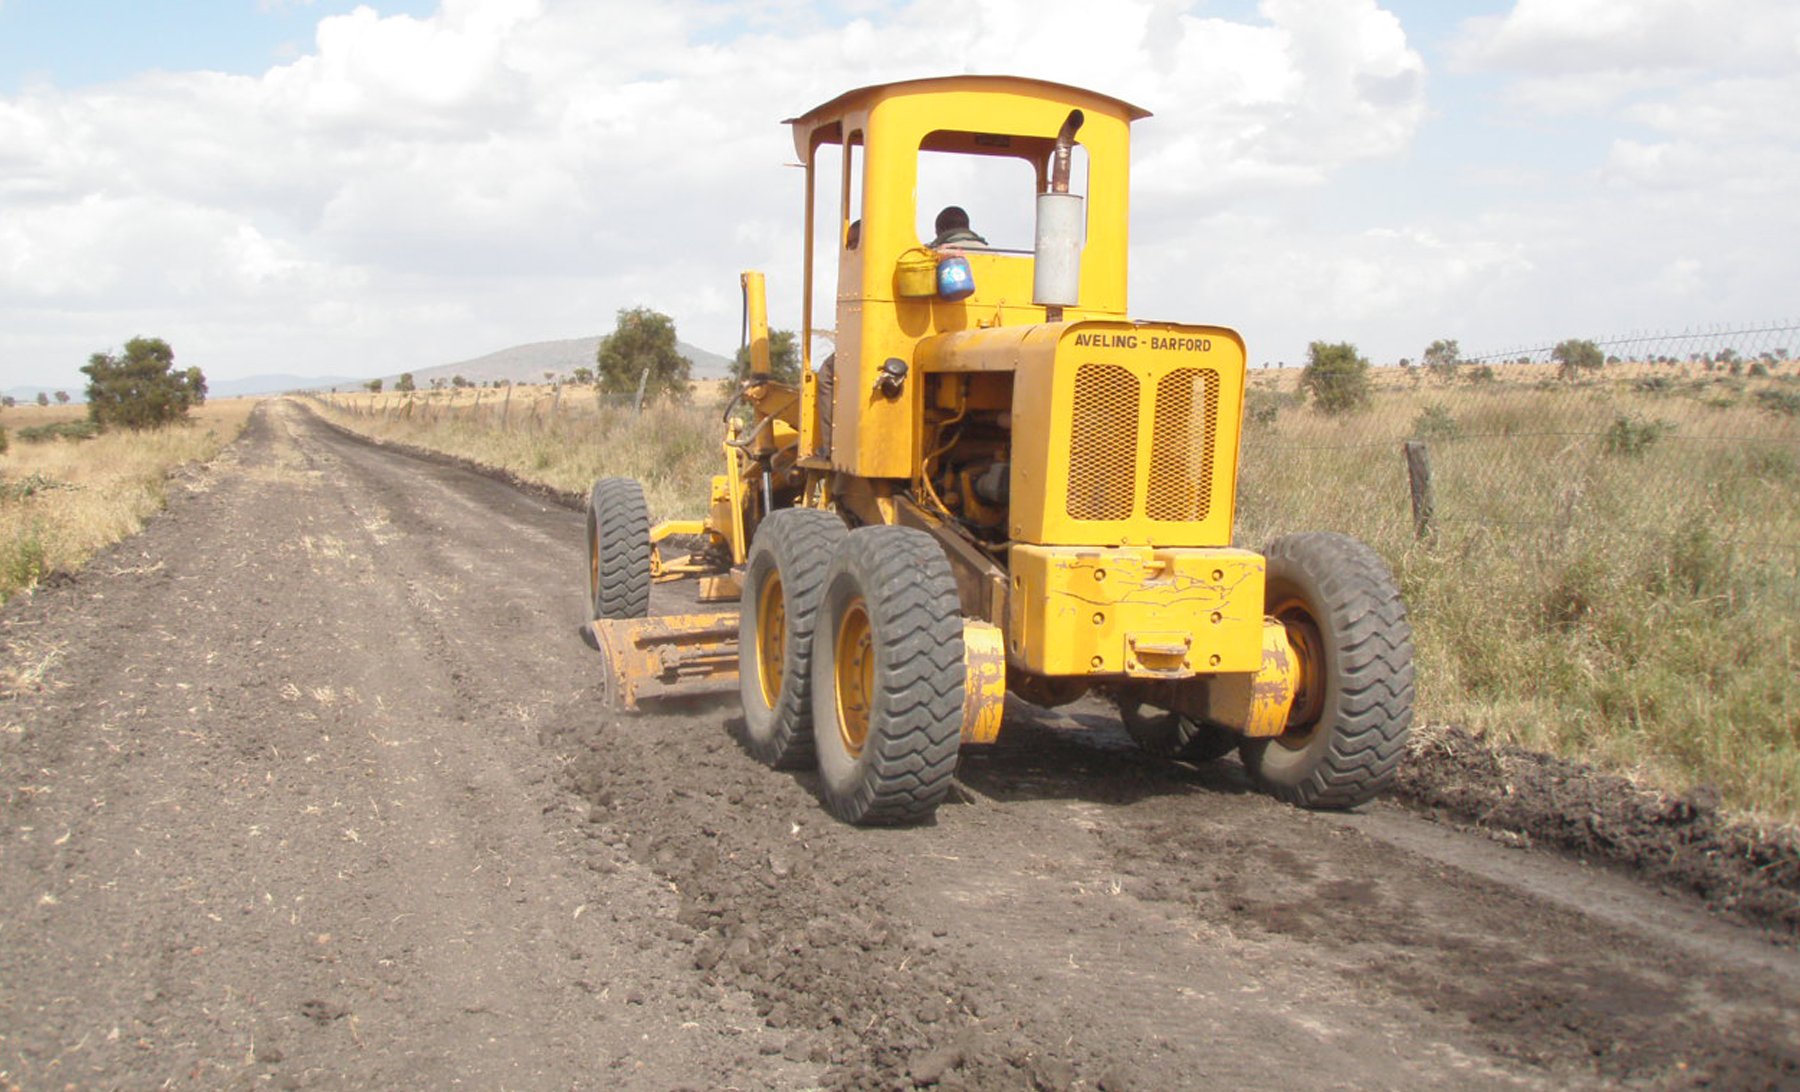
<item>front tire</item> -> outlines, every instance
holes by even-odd
[[[880,526],[855,530],[844,539],[826,576],[814,635],[812,698],[816,748],[825,804],[842,821],[867,825],[918,822],[930,817],[949,790],[957,763],[966,677],[959,601],[948,559],[930,534],[911,528]]]
[[[774,511],[758,528],[747,559],[740,613],[739,674],[748,750],[761,762],[778,769],[802,768],[814,762],[811,692],[811,661],[816,613],[827,570],[848,529],[836,514],[816,509],[793,508]]]
[[[648,616],[650,577],[649,515],[641,484],[633,478],[611,477],[597,480],[592,488],[586,522],[591,616],[595,619],[639,618]]]
[[[1414,681],[1412,634],[1398,588],[1387,567],[1371,548],[1345,535],[1311,532],[1281,537],[1267,548],[1266,612],[1283,623],[1301,666],[1301,678],[1285,734],[1271,739],[1246,740],[1241,747],[1242,758],[1260,789],[1295,805],[1320,809],[1352,808],[1371,800],[1393,781],[1411,724]]]

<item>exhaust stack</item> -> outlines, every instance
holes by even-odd
[[[1083,233],[1084,205],[1082,197],[1069,192],[1073,140],[1085,118],[1079,109],[1070,112],[1057,135],[1048,191],[1037,196],[1036,217],[1033,304],[1046,307],[1048,322],[1062,321],[1062,309],[1079,303],[1080,255]]]

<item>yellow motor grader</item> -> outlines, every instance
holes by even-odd
[[[1411,720],[1413,645],[1392,575],[1368,547],[1335,533],[1290,534],[1258,553],[1231,546],[1247,358],[1239,335],[1223,327],[1132,320],[1127,313],[1129,130],[1147,112],[1106,95],[1028,78],[971,76],[907,81],[853,90],[788,121],[806,175],[800,383],[772,378],[762,276],[743,275],[751,373],[736,397],[706,518],[651,525],[639,483],[614,477],[594,484],[587,524],[593,625],[620,706],[736,674],[750,751],[774,768],[817,766],[826,806],[848,823],[904,823],[930,817],[950,787],[961,745],[995,740],[1008,691],[1038,706],[1062,705],[1097,689],[1114,698],[1126,729],[1145,749],[1185,761],[1213,761],[1235,750],[1262,789],[1304,807],[1351,807],[1370,799],[1393,777]],[[737,611],[647,618],[652,581],[697,578],[702,603],[738,600]],[[936,216],[939,193],[981,193],[970,214]],[[836,301],[826,327],[815,312],[815,293]],[[815,362],[811,346],[829,338],[832,353]]]

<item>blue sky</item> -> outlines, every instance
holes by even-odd
[[[30,82],[46,81],[67,89],[125,79],[148,70],[210,70],[245,75],[257,75],[275,64],[288,62],[311,47],[319,19],[348,12],[358,5],[348,0],[11,0],[0,0],[0,93],[16,94]],[[435,0],[385,0],[373,6],[385,14],[430,15],[437,6]]]
[[[1692,0],[1111,0],[835,0],[382,0],[363,6],[339,0],[0,0],[0,384],[76,385],[85,356],[140,334],[167,337],[182,360],[225,378],[273,371],[371,376],[458,360],[522,342],[603,333],[619,308],[647,304],[674,315],[683,339],[727,353],[737,341],[737,270],[766,269],[775,323],[797,324],[798,185],[781,119],[859,84],[962,71],[1014,72],[1091,86],[1152,109],[1134,137],[1133,312],[1240,328],[1257,362],[1298,359],[1311,339],[1352,340],[1378,361],[1418,355],[1431,339],[1454,336],[1471,352],[1661,328],[1789,320],[1800,264],[1800,203],[1792,199],[1800,152],[1800,7],[1791,0],[1740,0],[1727,20]]]

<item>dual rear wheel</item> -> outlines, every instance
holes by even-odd
[[[954,580],[943,550],[930,535],[915,529],[879,525],[847,532],[834,514],[798,509],[775,513],[759,528],[747,565],[740,625],[740,673],[749,750],[771,766],[793,768],[816,760],[822,795],[829,810],[847,822],[872,825],[922,821],[933,813],[951,787],[960,743],[964,677],[962,625]]]

